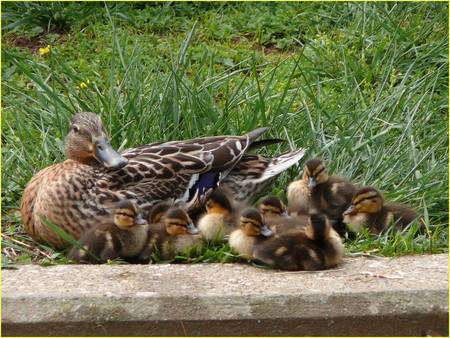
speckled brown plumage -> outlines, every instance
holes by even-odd
[[[162,200],[182,205],[189,211],[201,207],[209,193],[231,173],[231,186],[238,184],[239,178],[245,181],[246,175],[241,173],[239,168],[233,169],[242,158],[249,147],[268,128],[260,128],[242,136],[227,136],[207,137],[181,141],[158,142],[127,150],[120,155],[115,152],[108,143],[106,132],[98,116],[92,113],[79,113],[73,117],[70,130],[66,138],[66,152],[69,159],[41,170],[31,180],[24,191],[21,210],[26,230],[38,241],[50,243],[59,249],[67,244],[43,223],[41,216],[66,231],[76,239],[87,229],[104,217],[112,203],[126,199],[134,199],[141,207],[148,208]],[[268,165],[257,180],[261,185],[276,174],[273,169],[278,167]],[[286,170],[286,161],[290,159],[289,166],[298,162],[303,154],[300,149],[293,158],[286,155],[280,159],[285,160],[278,171]],[[277,159],[261,159],[254,163],[258,168],[260,163],[278,163]],[[258,186],[253,183],[254,191],[258,190]],[[247,189],[246,196],[252,193]]]

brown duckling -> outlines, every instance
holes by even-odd
[[[171,207],[162,217],[159,223],[153,224],[149,227],[151,228],[147,245],[151,252],[158,251],[161,259],[166,260],[173,260],[177,254],[185,252],[189,247],[200,247],[202,243],[202,239],[198,229],[193,223],[191,219],[184,209],[177,207]],[[158,216],[154,216],[153,221],[158,221]],[[150,256],[152,254],[147,251],[146,255]]]
[[[233,206],[232,201],[227,193],[223,190],[215,189],[208,198],[205,205],[206,209],[206,213],[201,216],[197,224],[203,238],[210,241],[219,240],[223,240],[224,236],[229,234],[236,229],[236,208]]]
[[[393,203],[385,204],[383,197],[379,191],[372,187],[364,187],[355,193],[350,206],[343,212],[343,222],[347,224],[348,228],[355,232],[360,231],[362,227],[366,227],[372,234],[378,234],[387,229],[392,225],[399,229],[405,228],[407,226],[419,217],[418,213],[411,208],[405,205],[397,203]],[[421,228],[425,227],[420,220]]]
[[[257,209],[249,208],[243,211],[239,220],[239,229],[232,232],[229,238],[229,244],[232,250],[245,259],[252,259],[252,254],[254,246],[272,236],[273,232],[264,222],[263,216],[261,214]]]
[[[329,176],[323,161],[319,159],[313,159],[306,162],[304,169],[302,180],[292,182],[288,187],[288,209],[290,213],[316,213],[323,213],[328,217],[334,229],[342,236],[345,232],[345,227],[342,221],[342,214],[350,204],[353,196],[356,191],[356,187],[346,179],[338,176]]]
[[[286,208],[284,204],[278,197],[274,196],[269,196],[261,201],[258,208],[263,216],[266,223],[275,234],[293,230],[298,230],[304,228],[307,224],[309,219],[308,215],[288,215]]]
[[[104,223],[90,229],[83,234],[79,241],[83,249],[74,246],[70,251],[68,255],[69,259],[79,262],[98,264],[117,258],[129,259],[139,256],[145,245],[147,240],[148,223],[143,217],[143,213],[139,210],[134,202],[127,200],[119,203],[113,210],[113,220],[109,223]]]
[[[254,259],[279,269],[286,270],[320,270],[332,267],[341,262],[345,250],[340,237],[330,224],[326,216],[321,214],[312,214],[305,231],[294,231],[283,233],[256,245],[253,252]]]

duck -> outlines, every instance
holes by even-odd
[[[90,112],[84,112],[73,115],[65,142],[66,160],[46,167],[33,176],[25,188],[21,200],[21,216],[25,229],[35,241],[51,245],[56,249],[63,249],[70,244],[47,226],[47,222],[56,225],[75,239],[79,239],[92,225],[101,223],[109,217],[109,204],[127,200],[135,201],[141,208],[147,211],[158,202],[167,201],[183,206],[188,212],[202,207],[208,195],[220,184],[236,190],[239,185],[246,187],[245,193],[236,196],[237,200],[248,198],[254,193],[258,193],[259,185],[264,186],[292,165],[296,164],[303,156],[304,150],[300,149],[269,159],[245,153],[252,149],[252,144],[264,145],[264,141],[255,141],[269,128],[259,128],[241,136],[212,136],[180,141],[157,142],[139,146],[119,153],[111,146],[107,132],[99,116]],[[240,166],[236,166],[240,161],[244,161]]]
[[[395,229],[403,229],[419,218],[419,226],[422,231],[425,226],[417,211],[406,205],[398,203],[389,203],[385,204],[383,196],[376,188],[368,186],[362,188],[355,193],[352,199],[351,205],[343,212],[343,221],[349,229],[356,233],[361,231],[362,228],[367,228],[370,233],[375,234],[379,234],[393,226]]]
[[[266,241],[258,243],[254,248],[253,253],[254,260],[268,265],[277,269],[294,271],[305,270],[309,271],[329,269],[339,264],[342,260],[344,252],[344,247],[341,238],[331,225],[327,217],[323,214],[310,214],[309,221],[304,231],[297,230],[280,234],[271,238]]]
[[[269,196],[260,201],[258,208],[263,216],[266,223],[273,232],[277,234],[293,230],[298,230],[306,227],[309,217],[309,216],[304,214],[296,215],[289,215],[286,207],[282,201],[278,197],[274,196]]]
[[[144,248],[147,241],[148,223],[143,214],[136,204],[131,201],[126,200],[119,202],[116,206],[112,208],[112,219],[108,222],[94,226],[84,233],[79,241],[79,246],[73,246],[68,255],[69,259],[76,262],[96,264],[104,263],[110,260],[118,258],[128,259],[137,258]]]
[[[240,214],[239,225],[239,229],[234,230],[230,235],[229,240],[229,245],[233,252],[237,253],[242,258],[248,260],[254,259],[252,253],[255,245],[266,240],[273,235],[273,231],[265,224],[263,217],[257,209],[253,208],[247,208]]]
[[[160,259],[166,261],[175,259],[176,255],[184,253],[187,250],[194,247],[198,250],[202,247],[203,241],[198,228],[195,226],[187,212],[183,208],[177,207],[172,207],[166,211],[158,223],[150,225],[149,234],[145,254],[147,258],[154,254],[158,255]]]
[[[287,189],[288,209],[290,214],[324,213],[329,219],[334,229],[343,237],[345,233],[345,227],[342,221],[342,213],[347,209],[356,190],[356,186],[346,179],[338,176],[329,176],[326,169],[325,164],[321,159],[314,158],[305,162],[302,179],[290,182]]]
[[[221,241],[238,227],[236,226],[238,210],[225,190],[219,188],[216,189],[210,194],[205,203],[206,213],[199,218],[197,225],[203,238],[208,241]]]

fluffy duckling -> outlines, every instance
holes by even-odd
[[[147,250],[146,255],[150,256],[156,249],[159,253],[161,259],[166,260],[173,260],[177,254],[182,253],[191,247],[195,246],[200,247],[202,242],[202,238],[199,234],[199,230],[193,223],[186,211],[178,207],[172,207],[160,218],[160,222],[150,226],[151,228],[147,245]],[[153,214],[153,221],[158,221],[158,214]]]
[[[289,216],[287,212],[286,208],[283,202],[277,197],[273,196],[270,196],[262,200],[258,208],[263,216],[266,223],[275,234],[277,234],[293,230],[298,230],[302,228],[306,227],[308,220],[309,219],[307,215],[297,215]]]
[[[273,234],[272,230],[264,223],[263,217],[257,209],[249,208],[243,211],[240,217],[239,223],[239,229],[232,232],[229,238],[229,244],[232,250],[245,259],[252,259],[252,254],[254,246],[259,243],[264,241]]]
[[[288,187],[287,195],[288,199],[288,210],[292,213],[302,214],[307,213],[323,213],[328,217],[334,229],[342,236],[345,232],[345,227],[342,222],[342,214],[350,204],[353,196],[356,191],[356,187],[346,179],[341,177],[328,175],[324,162],[319,159],[313,159],[306,162],[301,180],[292,182]]]
[[[362,227],[367,227],[370,232],[374,234],[378,234],[392,225],[400,229],[405,227],[419,217],[418,213],[406,205],[395,203],[384,204],[384,200],[380,192],[376,189],[372,187],[365,187],[356,192],[349,207],[343,212],[343,222],[347,224],[349,228],[355,232],[360,231]],[[421,221],[421,226],[424,226]]]
[[[312,214],[305,231],[294,231],[281,234],[270,239],[255,246],[253,253],[255,259],[276,268],[284,270],[321,270],[335,266],[341,262],[344,251],[344,247],[340,237],[330,224],[326,216],[321,214]]]
[[[139,256],[146,243],[147,239],[148,223],[143,217],[143,213],[139,210],[134,202],[127,200],[119,203],[113,210],[113,221],[110,223],[101,224],[86,231],[80,239],[79,242],[83,249],[74,246],[70,251],[68,255],[69,259],[79,262],[98,264],[117,258],[131,259],[135,257]]]
[[[205,205],[207,213],[201,216],[197,224],[204,239],[211,241],[218,240],[222,240],[225,235],[229,235],[232,231],[236,229],[236,212],[229,195],[222,190],[215,189],[208,198]]]

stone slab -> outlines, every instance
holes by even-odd
[[[91,335],[114,336],[185,335],[190,336],[243,335],[312,336],[316,335],[351,336],[418,336],[430,332],[441,335],[448,335],[448,254],[390,258],[347,258],[337,269],[315,272],[282,272],[241,264],[181,264],[135,265],[63,265],[47,267],[25,265],[16,270],[2,270],[2,335],[61,335],[68,336]]]

